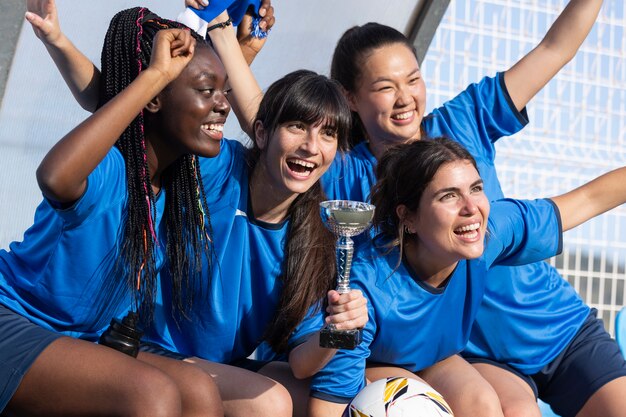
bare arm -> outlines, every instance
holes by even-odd
[[[91,61],[77,49],[71,41],[61,32],[56,7],[54,0],[28,0],[25,18],[31,24],[36,35],[43,43],[76,100],[83,109],[91,112],[95,111],[98,101],[100,73]]]
[[[334,290],[329,291],[328,296],[328,306],[326,310],[329,314],[325,320],[327,324],[333,324],[337,330],[350,330],[364,327],[368,320],[367,300],[359,289],[353,289],[349,293],[341,294]],[[310,377],[316,373],[328,363],[336,353],[336,349],[323,348],[319,346],[319,331],[315,336],[310,338],[304,343],[292,350],[289,355],[289,363],[293,373],[296,378],[301,379]]]
[[[622,167],[601,176],[565,194],[552,198],[558,207],[561,215],[562,226],[564,231],[571,229],[596,216],[601,214],[622,204],[626,203],[626,167]]]
[[[539,45],[510,68],[504,75],[505,84],[512,100],[518,110],[523,109],[530,100],[548,83],[561,68],[573,58],[590,31],[598,15],[603,2],[599,0],[571,0],[553,24]]]
[[[298,379],[302,379],[307,378],[313,375],[317,372],[332,359],[336,352],[336,349],[323,348],[319,346],[319,332],[291,351],[289,355],[289,364],[294,376]]]
[[[253,124],[263,95],[262,91],[257,82],[244,57],[236,36],[234,31],[230,26],[211,30],[208,34],[226,70],[232,90],[229,96],[229,101],[237,117],[242,129],[251,138],[255,141]],[[228,16],[225,11],[210,24],[227,21]]]
[[[187,30],[161,30],[155,37],[151,62],[149,67],[144,71],[123,91],[61,139],[45,156],[37,171],[37,180],[44,195],[51,200],[63,203],[70,203],[77,200],[85,190],[87,177],[103,159],[126,128],[149,101],[154,97],[172,80],[176,78],[192,57],[195,43],[189,41],[190,35]],[[181,43],[190,46],[184,50],[180,50]]]

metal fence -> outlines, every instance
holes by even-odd
[[[624,0],[606,0],[592,31],[576,56],[528,106],[530,124],[515,136],[499,140],[497,167],[506,196],[528,198],[557,195],[609,170],[626,164],[626,25]],[[422,67],[427,84],[429,107],[437,106],[482,77],[506,69],[538,44],[567,2],[563,0],[452,0],[429,49]],[[550,261],[576,289],[590,306],[597,308],[608,330],[613,334],[615,314],[624,304],[626,293],[626,207],[622,206],[564,235],[564,254]]]

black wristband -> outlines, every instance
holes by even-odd
[[[228,20],[216,24],[208,27],[206,31],[207,31],[207,33],[215,29],[220,28],[226,28],[226,27],[231,25],[232,24],[232,20],[229,16]]]

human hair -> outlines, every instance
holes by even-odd
[[[377,23],[372,22],[359,26],[354,26],[346,31],[339,40],[334,51],[331,64],[331,78],[338,81],[346,92],[353,93],[357,91],[361,78],[365,62],[374,49],[394,44],[401,44],[407,47],[417,57],[415,48],[405,35],[391,27]],[[352,125],[349,140],[350,148],[366,139],[366,130],[357,112],[352,111]]]
[[[119,257],[112,271],[111,293],[131,291],[134,309],[139,312],[143,322],[151,321],[157,284],[156,247],[165,243],[166,264],[170,271],[172,291],[172,303],[175,310],[185,315],[192,303],[196,291],[202,292],[202,257],[208,259],[210,269],[213,249],[210,218],[199,168],[198,158],[194,155],[183,155],[163,171],[162,186],[165,192],[165,207],[162,221],[166,226],[165,238],[159,243],[156,234],[156,217],[155,198],[148,169],[146,150],[145,119],[142,111],[125,130],[116,142],[116,146],[124,157],[127,185],[127,202],[123,228],[119,241]],[[99,108],[128,86],[149,65],[154,37],[159,30],[171,28],[185,28],[180,23],[161,18],[146,8],[137,7],[121,11],[114,16],[107,31],[101,57],[102,67]],[[205,43],[203,39],[196,35],[197,44]]]
[[[398,205],[404,205],[411,213],[418,209],[423,193],[441,167],[445,164],[457,161],[469,161],[478,170],[475,160],[463,146],[456,142],[443,137],[432,139],[416,140],[394,146],[388,149],[378,163],[377,170],[377,182],[371,190],[371,200],[376,208],[372,222],[379,232],[380,236],[391,246],[400,246],[401,250],[404,238],[404,229],[396,211]]]
[[[334,237],[322,223],[319,211],[319,203],[326,199],[318,180],[311,188],[297,197],[288,210],[289,223],[282,272],[280,277],[283,287],[275,315],[265,331],[264,338],[277,351],[285,351],[290,334],[304,317],[310,308],[320,301],[333,286],[336,273],[335,263],[328,260],[335,258]],[[336,82],[324,76],[310,71],[300,70],[288,74],[271,85],[263,97],[255,121],[262,123],[267,140],[271,140],[273,134],[284,122],[299,121],[313,125],[321,123],[335,130],[337,134],[339,150],[345,149],[350,125],[350,111],[346,100]],[[262,151],[256,146],[250,152],[250,164],[252,168],[258,163]]]

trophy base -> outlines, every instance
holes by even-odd
[[[335,330],[327,328],[323,328],[320,332],[320,347],[328,348],[353,350],[362,342],[362,332],[360,329],[344,330]]]

